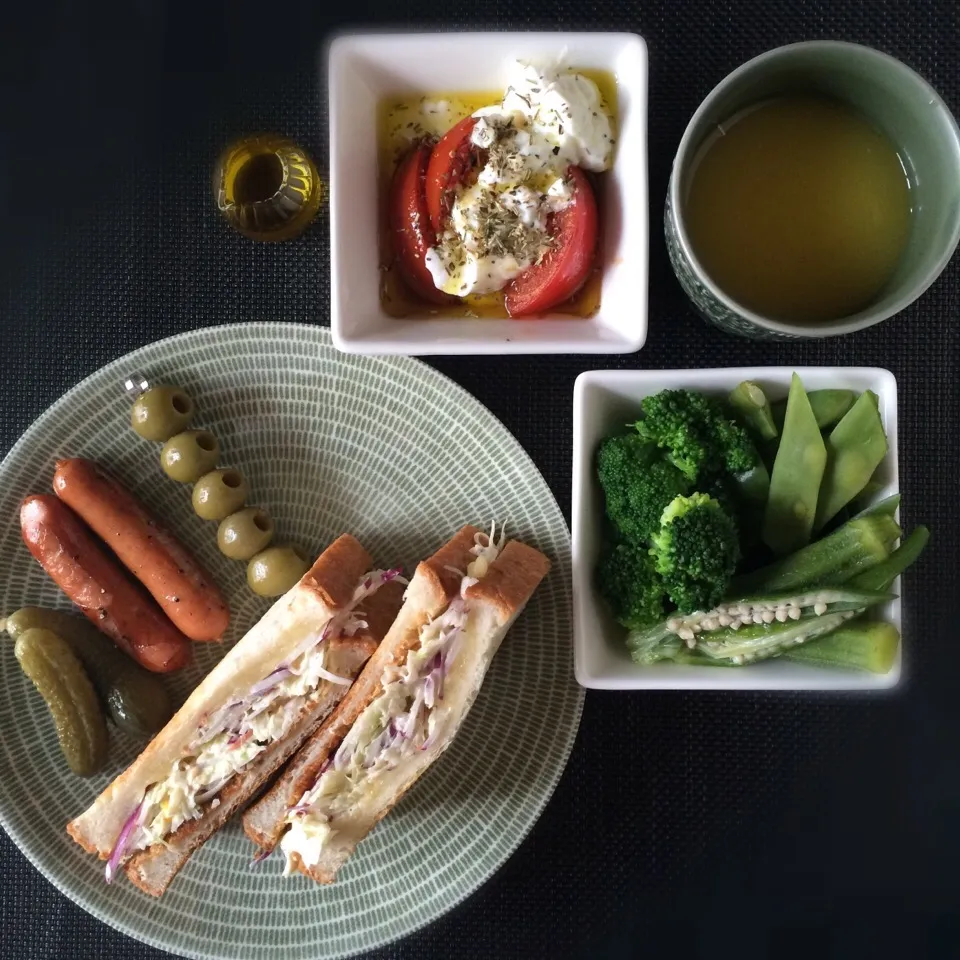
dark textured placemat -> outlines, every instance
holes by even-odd
[[[956,112],[960,107],[960,16],[955,2],[802,2],[506,3],[456,1],[389,8],[430,28],[610,29],[638,31],[650,46],[651,335],[642,353],[624,358],[545,357],[437,359],[434,364],[469,389],[509,426],[538,463],[565,511],[569,510],[572,383],[579,371],[595,367],[719,366],[758,363],[880,364],[896,372],[900,393],[900,452],[905,521],[933,524],[934,544],[907,582],[908,683],[892,697],[677,693],[589,694],[577,748],[553,801],[520,852],[470,900],[427,930],[374,955],[383,959],[720,955],[734,947],[741,956],[955,956],[959,928],[953,872],[960,855],[956,825],[960,801],[955,755],[960,647],[950,605],[958,593],[958,393],[960,277],[956,260],[921,302],[893,321],[848,339],[784,345],[756,344],[727,337],[694,317],[669,270],[659,224],[671,159],[688,117],[713,84],[746,58],[781,43],[820,37],[866,42],[899,56],[930,79]],[[257,319],[326,323],[328,246],[325,211],[305,237],[277,246],[252,244],[229,231],[210,208],[209,170],[218,150],[231,138],[260,128],[294,136],[325,164],[325,107],[318,86],[317,46],[335,24],[322,5],[140,3],[58,3],[5,15],[3,43],[2,197],[0,448],[7,449],[32,419],[78,379],[136,345],[200,326]],[[109,930],[61,897],[3,836],[0,840],[0,957],[152,958],[164,955]],[[349,7],[356,23],[380,18],[359,2]]]

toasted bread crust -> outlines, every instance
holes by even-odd
[[[306,706],[285,737],[268,748],[222,790],[217,798],[221,802],[215,807],[209,806],[200,819],[188,821],[166,840],[166,847],[159,844],[137,853],[124,865],[128,878],[143,891],[154,896],[161,896],[192,854],[235,813],[246,805],[336,707],[344,696],[345,689],[337,684],[322,682],[313,701]],[[340,675],[355,678],[382,640],[401,605],[404,586],[393,580],[383,585],[363,603],[367,628],[353,637],[337,637],[329,641],[331,662]]]
[[[475,536],[482,531],[471,525],[465,525],[459,532],[430,557],[419,564],[416,573],[424,582],[424,586],[438,596],[442,594],[449,599],[453,598],[459,590],[461,580],[468,563],[474,558],[471,551],[475,543]]]
[[[466,599],[488,603],[497,610],[500,622],[506,622],[521,609],[550,569],[550,561],[539,551],[521,542],[511,540],[504,547],[484,577],[465,591]]]
[[[357,582],[356,570],[365,571],[371,569],[373,561],[370,555],[351,534],[343,534],[324,551],[300,581],[301,586],[312,593],[327,606],[334,609],[345,607],[351,602]]]

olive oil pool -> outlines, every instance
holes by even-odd
[[[719,288],[741,305],[772,319],[803,325],[842,319],[871,304],[894,273],[910,234],[911,204],[908,175],[894,145],[862,116],[840,102],[808,96],[792,96],[768,100],[745,110],[718,128],[701,149],[693,167],[684,209],[691,245],[702,266]]]

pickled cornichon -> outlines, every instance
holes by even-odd
[[[172,715],[172,708],[167,691],[159,677],[144,670],[118,649],[88,621],[61,611],[27,606],[10,615],[6,621],[6,631],[15,640],[32,628],[51,631],[66,642],[81,662],[110,718],[120,730],[133,737],[143,739],[151,736],[160,730]]]
[[[79,776],[91,776],[102,769],[107,759],[108,738],[104,717],[92,685],[80,662],[66,642],[50,630],[33,628],[22,633],[16,641],[15,655],[23,670],[46,701],[55,725],[61,749],[71,770]]]

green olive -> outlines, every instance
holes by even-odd
[[[300,580],[310,567],[310,560],[300,548],[289,545],[280,545],[267,548],[254,556],[247,566],[247,578],[248,584],[253,592],[263,597],[275,597],[284,594]]]
[[[241,472],[233,467],[211,471],[197,481],[192,494],[192,501],[195,513],[203,519],[220,521],[243,506],[248,493],[248,486]]]
[[[161,467],[170,478],[180,483],[194,483],[215,467],[220,455],[219,443],[213,434],[205,430],[192,430],[180,433],[170,438],[164,445],[160,454]]]
[[[158,442],[164,442],[185,429],[193,418],[195,410],[194,402],[186,392],[177,387],[166,385],[149,388],[135,402],[131,412],[131,425],[138,434],[146,439]]]
[[[217,535],[219,550],[230,559],[246,561],[267,547],[274,535],[274,523],[266,512],[256,507],[248,507],[226,517],[220,524]]]
[[[23,670],[46,701],[55,725],[61,749],[71,770],[79,776],[90,776],[102,769],[106,762],[108,743],[105,720],[92,685],[80,662],[65,641],[47,629],[34,628],[24,631],[16,640],[15,655]]]

